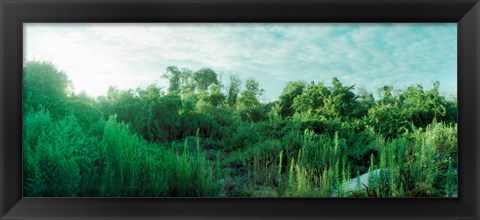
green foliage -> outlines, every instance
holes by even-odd
[[[385,104],[381,103],[369,109],[368,114],[366,118],[367,123],[374,128],[376,132],[381,134],[386,137],[390,138],[391,137],[395,137],[399,134],[407,132],[410,125],[407,121],[403,120],[401,116],[402,114],[401,109],[391,104]]]
[[[336,117],[354,117],[358,115],[355,115],[356,111],[351,111],[357,108],[358,104],[356,95],[352,91],[354,88],[354,86],[344,86],[335,76],[332,80],[331,99],[331,104],[334,111],[330,114]]]
[[[298,96],[303,94],[305,87],[305,83],[300,81],[296,81],[292,82],[289,82],[284,89],[282,93],[279,97],[280,106],[281,110],[280,109],[280,114],[284,117],[292,116],[295,112],[292,105],[293,105],[294,99]]]
[[[226,98],[224,94],[220,91],[220,87],[218,85],[214,84],[213,84],[209,87],[210,91],[208,99],[209,103],[214,107],[219,107],[220,105],[224,104]]]
[[[115,117],[111,117],[104,125],[103,134],[99,142],[89,141],[82,131],[80,125],[76,123],[73,116],[67,117],[56,122],[51,119],[48,113],[43,111],[33,114],[26,114],[26,125],[34,127],[49,132],[41,132],[38,138],[31,137],[34,133],[25,133],[25,161],[25,196],[95,196],[118,197],[153,196],[217,196],[223,194],[223,189],[219,181],[220,175],[214,175],[213,164],[205,159],[205,154],[200,151],[199,142],[197,142],[197,151],[192,153],[186,151],[178,153],[161,146],[150,145],[129,130],[128,125],[117,122]]]
[[[64,104],[69,107],[71,107],[70,108],[69,112],[74,115],[78,122],[82,127],[82,128],[86,130],[87,129],[93,124],[98,121],[99,121],[103,114],[100,110],[91,104],[84,102],[86,101],[77,100],[73,100],[66,103]]]
[[[292,107],[294,108],[296,112],[300,114],[304,117],[311,118],[321,118],[325,117],[323,113],[326,102],[328,102],[331,100],[329,98],[331,93],[329,88],[325,87],[323,83],[314,84],[314,82],[310,83],[312,84],[307,85],[306,91],[302,95],[298,95],[293,101]]]
[[[440,95],[438,81],[428,91],[418,84],[399,91],[388,85],[379,89],[378,99],[362,88],[355,94],[353,85],[345,85],[334,77],[330,87],[321,82],[307,84],[300,81],[288,82],[277,100],[267,103],[262,101],[263,90],[255,79],[247,78],[242,89],[242,80],[233,74],[225,86],[215,71],[207,68],[194,71],[170,66],[163,76],[170,82],[165,91],[155,84],[142,88],[126,90],[110,87],[106,96],[91,98],[84,92],[75,95],[66,74],[49,62],[31,61],[24,66],[24,117],[23,122],[24,196],[153,197],[170,196],[191,197],[241,196],[266,197],[370,197],[456,196],[457,178],[457,102]],[[362,174],[368,174],[368,182],[351,179]]]
[[[415,126],[420,127],[424,127],[432,122],[434,118],[443,118],[447,115],[445,102],[446,102],[445,98],[439,95],[439,83],[438,81],[434,83],[434,87],[429,91],[423,91],[423,89],[420,85],[408,87],[405,92],[400,95],[399,99],[401,100],[403,113],[407,120],[412,122]]]
[[[178,95],[180,92],[181,87],[180,82],[182,74],[182,73],[177,67],[173,66],[169,66],[166,70],[167,71],[163,76],[163,78],[167,78],[169,81],[169,86],[168,90],[169,94],[176,95]]]
[[[23,69],[23,88],[24,109],[28,111],[32,110],[37,111],[45,108],[53,113],[53,117],[64,116],[66,113],[62,107],[72,91],[72,85],[64,71],[59,71],[53,63],[44,61],[31,61],[26,63]]]
[[[227,89],[227,102],[230,107],[234,108],[236,105],[237,100],[240,90],[241,84],[241,80],[237,77],[239,76],[231,75],[229,81],[229,83]]]
[[[196,85],[199,91],[206,91],[210,85],[219,85],[219,81],[218,80],[217,75],[212,69],[208,68],[204,68],[197,71],[193,73],[193,79],[196,83]]]
[[[83,142],[85,135],[73,116],[68,116],[59,120],[58,122],[54,122],[48,113],[44,111],[40,111],[35,113],[27,113],[25,117],[25,126],[31,125],[37,129],[37,131],[25,133],[24,146],[26,181],[25,194],[28,196],[32,195],[51,196],[73,196],[77,195],[81,178],[80,172],[75,156],[83,146]],[[28,175],[30,170],[34,176]]]
[[[456,127],[451,127],[442,123],[434,122],[428,126],[424,132],[423,129],[415,129],[415,132],[403,137],[386,142],[380,150],[380,158],[379,162],[371,167],[377,167],[381,170],[376,181],[371,181],[369,187],[377,190],[377,196],[387,197],[388,196],[413,197],[424,196],[432,196],[436,197],[444,195],[451,195],[453,191],[453,186],[456,182],[456,178],[453,173],[454,154],[456,146]]]

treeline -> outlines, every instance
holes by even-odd
[[[133,90],[120,90],[111,86],[106,96],[90,97],[85,93],[75,94],[66,74],[49,62],[29,61],[24,67],[24,192],[26,196],[331,196],[340,184],[357,175],[378,168],[388,171],[371,184],[376,196],[443,196],[452,194],[451,186],[456,180],[451,171],[457,162],[456,122],[457,108],[456,100],[439,95],[439,83],[435,82],[431,90],[424,90],[419,84],[395,91],[391,85],[379,89],[377,99],[364,89],[354,93],[354,86],[343,84],[334,77],[329,87],[322,82],[289,81],[277,101],[261,102],[263,91],[255,79],[249,78],[244,81],[234,74],[223,82],[214,70],[206,68],[195,71],[169,66],[161,77],[169,80],[169,87],[163,89],[154,84]],[[362,192],[342,192],[341,196],[372,196]]]

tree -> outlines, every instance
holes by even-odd
[[[331,96],[333,107],[334,112],[329,113],[337,117],[344,118],[344,117],[349,118],[355,116],[358,111],[359,104],[356,97],[355,93],[351,91],[354,89],[354,85],[348,86],[344,86],[335,76],[332,80]]]
[[[87,104],[92,105],[95,103],[95,98],[94,98],[90,96],[83,90],[77,95],[73,96],[73,98]]]
[[[219,85],[219,82],[217,78],[217,75],[212,69],[208,68],[203,68],[197,71],[193,74],[193,78],[196,83],[197,89],[200,91],[206,91],[211,84]]]
[[[26,110],[30,109],[36,111],[42,108],[44,108],[50,111],[54,117],[65,114],[63,104],[72,93],[73,89],[72,83],[69,80],[65,72],[58,70],[56,66],[53,63],[45,61],[28,61],[23,69],[24,106]]]
[[[421,85],[413,86],[409,86],[404,92],[399,95],[399,101],[401,105],[402,112],[404,116],[406,121],[412,121],[415,126],[420,127],[424,127],[431,123],[435,117],[438,121],[442,119],[447,115],[447,105],[446,101],[444,97],[440,96],[439,91],[439,87],[440,85],[438,81],[435,81],[432,89],[428,91],[424,91],[423,87]]]
[[[264,90],[259,87],[259,83],[253,78],[248,78],[245,83],[246,91],[250,93],[256,97],[258,97],[257,98],[263,94]]]
[[[183,68],[181,72],[181,93],[182,97],[186,97],[193,96],[196,88],[196,84],[193,78],[193,71],[189,69],[185,68]]]
[[[380,99],[380,102],[386,104],[394,104],[395,102],[395,98],[393,94],[393,86],[391,85],[385,85],[379,89],[378,90],[379,95]]]
[[[306,87],[305,82],[299,81],[291,81],[287,83],[287,84],[279,98],[280,104],[280,110],[279,112],[282,117],[286,117],[291,116],[293,115],[295,111],[292,106],[294,100],[297,96],[302,95]]]
[[[179,94],[181,89],[180,85],[181,75],[181,71],[175,66],[168,66],[166,70],[166,72],[162,77],[167,79],[169,80],[169,84],[168,93],[173,95],[177,95]]]
[[[241,93],[237,103],[237,109],[239,112],[242,120],[260,121],[266,119],[267,117],[265,113],[265,110],[259,101],[257,97],[264,93],[263,92],[264,90],[259,88],[259,84],[254,78],[250,78],[246,80],[245,87],[247,88],[243,91]]]
[[[237,109],[243,109],[251,107],[255,107],[259,105],[260,105],[260,103],[257,98],[254,94],[248,91],[243,91],[240,95],[240,96],[237,102]]]
[[[357,94],[357,99],[359,103],[359,105],[357,115],[358,117],[362,117],[366,115],[371,107],[375,105],[375,100],[372,94],[368,92],[365,88],[359,88]]]
[[[213,84],[211,84],[209,88],[210,92],[209,96],[209,100],[210,104],[214,107],[217,107],[223,104],[226,98],[225,96],[221,91],[219,85]]]
[[[147,88],[143,90],[139,88],[136,91],[140,99],[148,101],[157,101],[160,97],[164,95],[162,91],[161,92],[161,88],[154,84],[150,84],[150,85],[146,87]]]
[[[240,89],[242,83],[238,76],[234,75],[230,75],[230,79],[229,84],[227,88],[227,102],[230,107],[235,107]]]
[[[182,97],[186,97],[192,95],[193,95],[194,92],[196,87],[196,83],[193,78],[194,74],[190,69],[185,68],[179,69],[175,66],[168,66],[166,73],[161,77],[165,78],[169,80],[169,84],[168,93],[170,95],[181,95]]]
[[[366,118],[367,123],[375,129],[375,131],[381,134],[385,137],[389,138],[396,137],[402,134],[405,130],[400,129],[408,129],[409,123],[403,119],[402,114],[400,109],[392,104],[386,104],[380,103],[369,109],[368,114]]]
[[[312,82],[306,88],[305,93],[294,98],[292,106],[295,111],[302,115],[306,117],[320,117],[324,114],[325,110],[324,109],[326,102],[329,97],[331,93],[330,89],[322,83],[314,84],[316,83]]]
[[[268,111],[268,116],[270,124],[273,128],[278,129],[280,126],[282,122],[281,111],[281,107],[279,103],[276,103],[271,107],[269,113]]]
[[[102,105],[107,109],[104,109],[106,112],[105,116],[113,115],[116,114],[118,120],[123,121],[129,123],[133,122],[141,107],[142,102],[141,101],[136,94],[132,89],[122,91],[115,87],[110,87],[107,93],[107,97],[108,105]]]

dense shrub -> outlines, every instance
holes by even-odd
[[[84,93],[75,94],[65,73],[57,69],[51,62],[31,61],[24,66],[24,116],[23,120],[24,196],[105,196],[109,197],[168,196],[290,196],[299,197],[364,196],[399,197],[422,196],[456,196],[457,138],[457,105],[455,100],[440,95],[438,81],[429,91],[418,85],[395,91],[388,85],[380,88],[378,100],[365,89],[355,93],[354,85],[344,85],[335,77],[330,86],[321,82],[288,82],[278,100],[262,103],[263,90],[255,79],[249,78],[243,84],[239,77],[232,76],[226,87],[213,70],[207,68],[196,71],[168,67],[164,77],[171,83],[165,91],[153,84],[143,88],[124,90],[111,87],[106,96],[93,98]],[[357,184],[356,190],[345,190],[343,184],[350,184],[350,179],[365,173],[369,174],[368,184]]]

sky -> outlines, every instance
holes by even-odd
[[[336,77],[346,85],[355,85],[355,89],[364,88],[376,95],[379,87],[392,84],[395,89],[403,89],[410,85],[420,84],[426,89],[431,88],[435,80],[440,81],[440,91],[444,95],[456,98],[457,82],[457,27],[455,23],[378,24],[344,23],[291,24],[245,23],[202,24],[196,23],[100,24],[60,24],[26,23],[24,27],[24,60],[44,60],[53,62],[61,70],[65,71],[75,88],[76,92],[84,91],[92,96],[106,95],[109,86],[115,86],[121,89],[133,89],[154,83],[163,88],[168,88],[168,81],[162,78],[167,66],[174,66],[196,70],[207,67],[214,69],[225,81],[230,74],[235,74],[244,80],[249,77],[254,77],[265,91],[263,101],[276,100],[288,81],[323,82],[330,86],[332,77]]]

